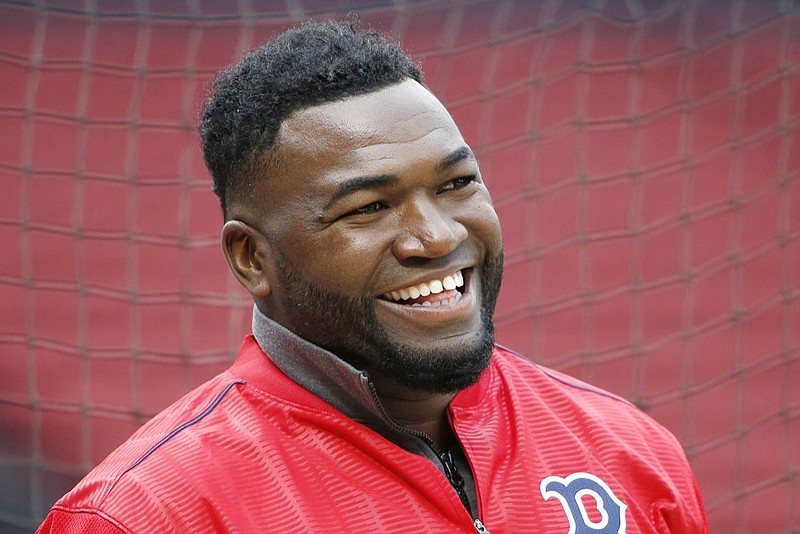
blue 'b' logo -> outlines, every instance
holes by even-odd
[[[616,497],[607,485],[599,478],[589,473],[579,472],[570,475],[565,478],[554,476],[550,476],[543,479],[540,485],[541,494],[545,500],[555,497],[561,502],[571,527],[567,534],[624,534],[626,523],[625,513],[626,505]],[[589,497],[593,499],[600,516],[599,520],[592,520],[584,502],[583,497]]]

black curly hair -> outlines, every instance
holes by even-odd
[[[213,177],[213,190],[218,195],[224,216],[227,221],[230,202],[246,197],[257,179],[265,175],[278,141],[277,136],[282,122],[295,110],[372,92],[407,79],[412,79],[422,83],[422,70],[395,42],[374,31],[360,29],[356,20],[309,22],[290,29],[246,55],[241,61],[220,72],[212,83],[199,126],[205,162]]]

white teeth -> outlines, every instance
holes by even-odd
[[[459,296],[448,299],[441,301],[436,301],[432,302],[428,301],[425,301],[421,303],[414,303],[410,306],[415,307],[435,307],[448,306],[453,304],[461,298],[459,294]]]
[[[431,291],[431,293],[436,294],[441,293],[444,289],[442,282],[439,280],[434,280],[429,283],[429,284]]]
[[[440,293],[446,290],[453,290],[464,285],[463,273],[459,271],[451,275],[445,276],[442,280],[437,279],[424,283],[402,289],[390,291],[382,296],[388,300],[398,301],[418,298]],[[442,301],[432,303],[427,302],[421,303],[416,303],[413,305],[435,306],[452,303],[448,301]]]

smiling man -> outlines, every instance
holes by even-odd
[[[306,23],[279,36],[219,75],[213,86],[201,124],[204,152],[225,217],[221,245],[233,273],[254,298],[253,335],[246,339],[233,366],[152,419],[53,507],[40,532],[470,532],[706,532],[705,515],[694,479],[679,445],[669,433],[624,400],[544,368],[494,344],[492,316],[501,283],[503,257],[500,227],[476,159],[445,108],[423,83],[420,69],[395,43],[343,23]]]

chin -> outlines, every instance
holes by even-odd
[[[441,340],[434,345],[429,344],[419,345],[387,343],[375,367],[376,371],[410,388],[435,393],[454,393],[475,384],[489,365],[493,348],[493,324],[489,321],[483,323],[483,327],[477,332]]]

